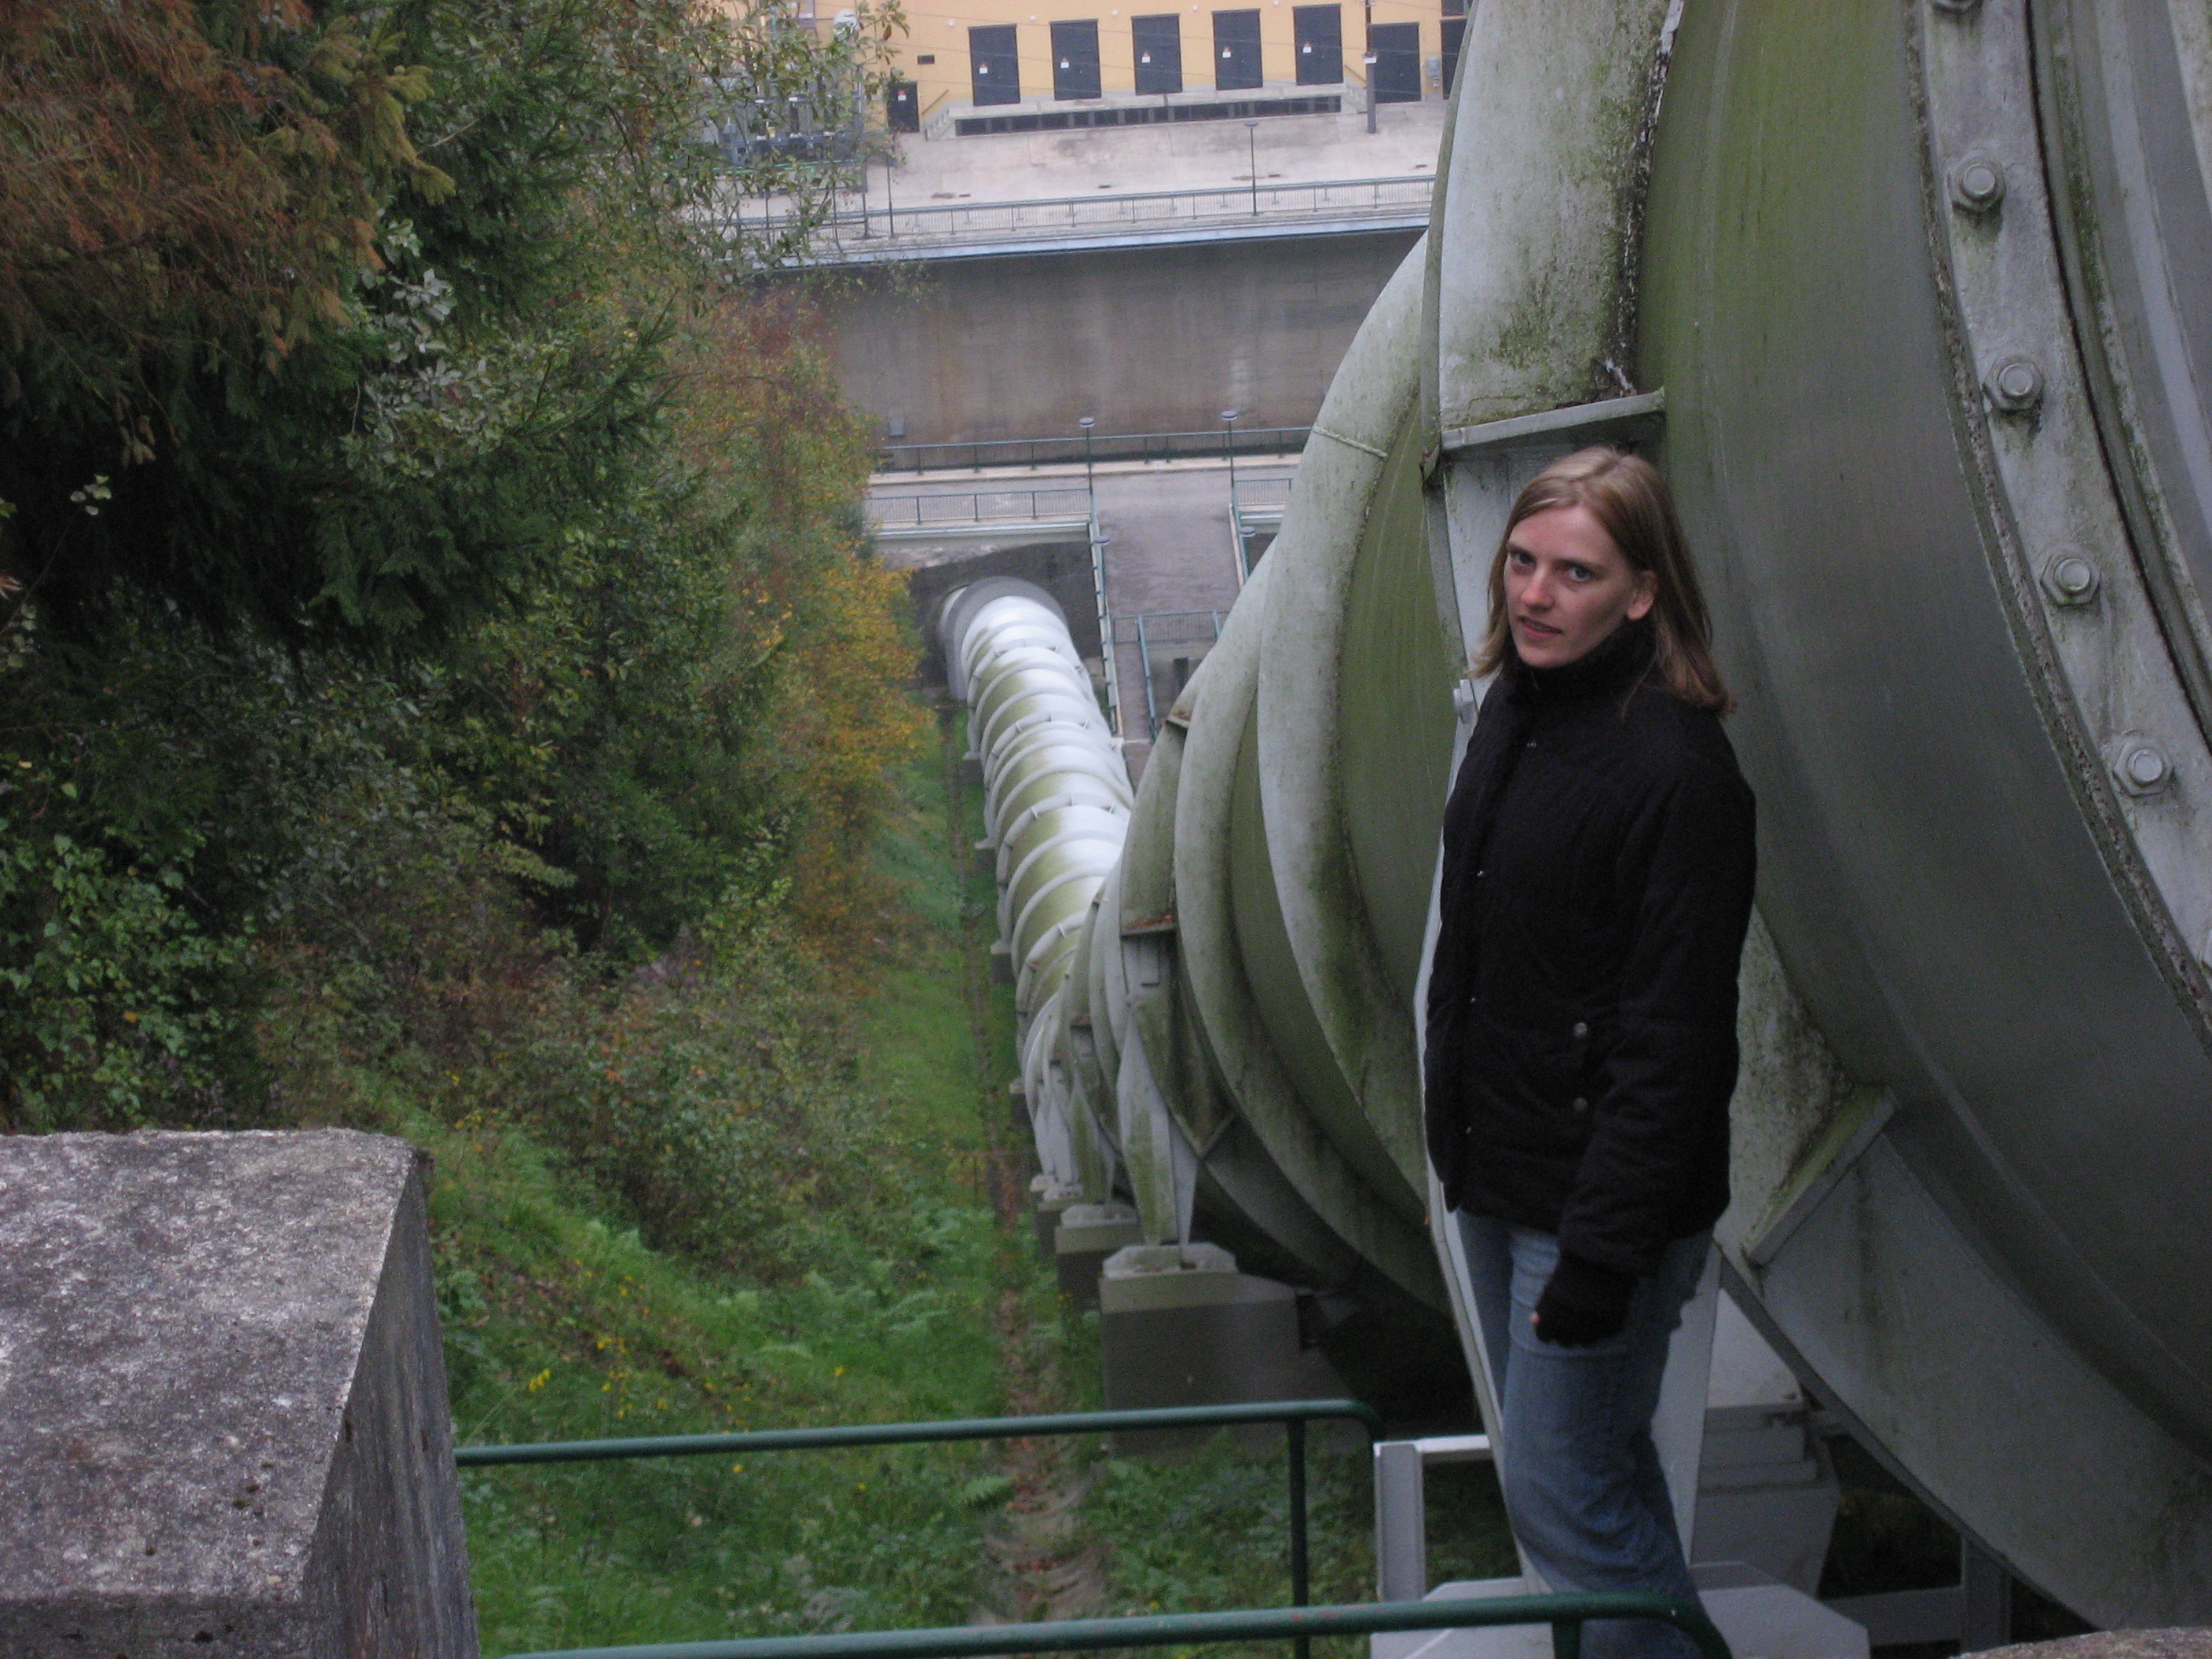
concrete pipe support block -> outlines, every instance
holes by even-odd
[[[425,1222],[422,1158],[402,1141],[328,1129],[309,1133],[76,1134],[0,1139],[0,1652],[22,1659],[194,1653],[254,1659],[473,1659],[478,1652]]]
[[[1100,1282],[1101,1347],[1107,1409],[1132,1409],[1333,1396],[1343,1392],[1342,1384],[1319,1354],[1301,1348],[1296,1293],[1289,1285],[1239,1272],[1234,1256],[1217,1246],[1198,1243],[1186,1246],[1131,1246],[1107,1258]],[[1199,1430],[1116,1436],[1118,1449],[1141,1452],[1196,1444],[1208,1437]],[[1257,1438],[1272,1443],[1281,1431],[1269,1428]]]
[[[1106,1260],[1122,1249],[1146,1243],[1137,1212],[1129,1205],[1109,1202],[1073,1204],[1062,1212],[1054,1237],[1054,1261],[1059,1290],[1082,1309],[1098,1305],[1100,1275]]]
[[[1061,1215],[1073,1206],[1082,1201],[1081,1188],[1055,1182],[1050,1175],[1042,1174],[1032,1178],[1031,1189],[1034,1198],[1031,1219],[1038,1251],[1044,1261],[1050,1263],[1054,1259],[1056,1234]]]

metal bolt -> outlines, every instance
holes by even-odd
[[[2126,793],[2139,797],[2152,795],[2162,790],[2171,780],[2172,766],[2162,750],[2147,738],[2128,734],[2115,742],[2111,749],[2111,768],[2116,780]]]
[[[2003,167],[1985,155],[1971,154],[1953,167],[1949,178],[1954,203],[1961,210],[1976,214],[1987,214],[1997,208],[2005,195],[2007,182]]]
[[[2011,356],[1998,362],[1986,374],[1983,387],[1991,405],[2000,411],[2014,414],[2030,413],[2039,406],[2044,396],[2045,382],[2041,369],[2033,361],[2023,356]]]
[[[1589,1109],[1589,1103],[1586,1097],[1577,1097],[1573,1102],[1573,1109],[1578,1113],[1586,1112]]]
[[[2079,606],[2092,603],[2100,590],[2101,577],[2098,567],[2087,555],[2077,550],[2062,549],[2045,560],[2040,579],[2045,592],[2055,604],[2066,606]]]

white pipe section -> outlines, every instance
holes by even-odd
[[[940,639],[955,688],[969,704],[971,750],[983,773],[985,826],[996,848],[1000,940],[1013,969],[1024,1091],[1042,1169],[1055,1189],[1101,1202],[1109,1195],[1114,1156],[1088,1099],[1073,1097],[1070,1073],[1056,1042],[1067,970],[1100,890],[1120,859],[1133,798],[1121,756],[1058,605],[1042,589],[1013,578],[994,578],[952,592],[939,614]]]

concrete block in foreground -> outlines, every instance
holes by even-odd
[[[419,1156],[402,1141],[330,1129],[308,1133],[78,1134],[0,1139],[0,1651],[12,1659],[150,1659],[170,1655],[270,1659],[474,1659],[477,1647],[432,1282]]]
[[[2212,1629],[2192,1627],[2114,1630],[2037,1643],[2013,1644],[1984,1651],[1987,1659],[2212,1659]]]

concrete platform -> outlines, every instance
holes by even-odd
[[[927,139],[910,134],[899,139],[890,172],[890,202],[919,205],[1210,188],[1249,183],[1255,166],[1262,183],[1303,183],[1433,172],[1442,134],[1444,105],[1435,100],[1379,107],[1376,134],[1366,133],[1364,112],[1270,118],[1249,131],[1238,121]],[[880,163],[871,170],[871,201],[881,208],[884,170]],[[1051,106],[1051,100],[1029,100],[1022,105],[994,107],[990,113],[1016,113]]]

